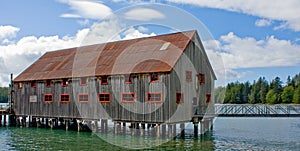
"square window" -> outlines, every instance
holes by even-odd
[[[87,94],[79,94],[78,97],[78,101],[81,102],[89,102],[89,95]]]
[[[133,92],[126,92],[122,93],[121,99],[122,97],[122,102],[132,103],[135,102],[135,93]]]
[[[192,82],[192,71],[186,71],[186,82]]]
[[[83,86],[87,85],[88,79],[87,77],[81,77],[80,80],[80,85]]]
[[[177,92],[176,95],[176,103],[179,104],[184,102],[184,100],[183,93],[179,92]]]
[[[44,102],[49,103],[53,102],[53,94],[44,94]]]
[[[70,101],[70,95],[68,94],[61,94],[60,97],[60,102],[63,103],[69,103]]]
[[[128,74],[129,75],[124,75],[124,83],[127,84],[131,84],[132,82],[132,75]]]
[[[202,84],[206,83],[205,82],[205,74],[201,73],[199,73],[198,76],[198,81]]]
[[[68,86],[68,82],[69,84],[68,79],[63,79],[62,84],[62,86],[65,86],[63,87]]]
[[[211,101],[211,94],[206,94],[206,103],[210,103]]]
[[[52,80],[46,80],[46,87],[51,87],[52,83]]]
[[[158,102],[156,103],[162,102],[162,96],[161,98],[162,94],[161,92],[150,92],[148,93],[147,94],[147,102],[155,102],[153,103]]]
[[[108,76],[101,76],[101,84],[103,85],[107,85],[108,83]]]
[[[32,88],[36,88],[36,81],[31,81],[30,84]]]
[[[99,93],[99,97],[98,95],[99,99],[98,99],[100,103],[109,103],[110,101],[110,93]]]
[[[155,82],[159,80],[159,76],[158,73],[153,73],[151,74],[150,75],[150,82]]]

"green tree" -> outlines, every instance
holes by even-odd
[[[277,93],[272,89],[270,90],[269,90],[266,96],[266,102],[270,104],[275,104],[279,103],[279,99],[280,97],[278,93]]]
[[[249,103],[252,104],[259,103],[259,96],[260,84],[254,81],[254,83],[252,85],[251,90],[249,96]]]
[[[293,103],[300,104],[300,86],[299,86],[295,89],[294,93],[293,98]]]
[[[277,77],[271,81],[270,86],[270,90],[271,88],[274,92],[275,93],[277,94],[275,95],[280,97],[277,97],[276,103],[281,103],[282,99],[281,101],[280,93],[281,94],[283,89],[282,84],[283,82],[279,79],[281,78]]]
[[[287,86],[283,88],[283,91],[281,95],[282,103],[292,103],[293,99],[294,92],[294,88],[291,84],[290,86]]]

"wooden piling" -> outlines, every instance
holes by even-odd
[[[180,123],[181,134],[180,132],[181,139],[182,138],[186,137],[185,136],[185,127],[184,123]]]
[[[6,124],[6,115],[4,115],[3,125],[5,128]]]

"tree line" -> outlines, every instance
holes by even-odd
[[[264,104],[272,104],[287,103],[291,103],[300,104],[300,73],[292,77],[292,79],[289,75],[285,83],[278,77],[275,78],[269,82],[263,77],[260,77],[258,80],[251,83],[248,81],[243,83],[237,82],[228,83],[226,87],[219,87],[215,89],[215,98],[217,103],[243,104],[248,104],[246,103],[255,104],[259,103]]]
[[[0,103],[7,103],[8,101],[8,87],[0,87]]]

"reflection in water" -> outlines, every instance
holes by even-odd
[[[187,135],[186,139],[177,138],[173,139],[153,148],[147,148],[147,150],[225,150],[229,149],[238,150],[298,150],[300,147],[300,122],[299,118],[217,118],[214,124],[214,130],[201,137],[197,138]],[[8,128],[0,127],[0,150],[104,150],[108,151],[119,150],[128,150],[128,149],[112,145],[105,140],[103,140],[105,134],[98,134],[87,132],[82,132],[59,130],[55,130],[40,128]],[[145,137],[122,135],[117,136],[119,137],[113,137],[120,142],[125,141],[129,139],[135,141],[139,141]]]

